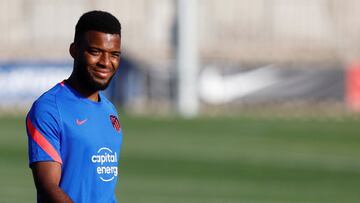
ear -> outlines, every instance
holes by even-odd
[[[70,47],[69,48],[69,52],[72,57],[72,58],[76,59],[78,55],[77,45],[76,47],[75,43],[71,43]]]

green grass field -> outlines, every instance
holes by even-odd
[[[120,164],[120,173],[117,191],[118,201],[124,203],[270,203],[356,203],[360,201],[360,120],[331,120],[275,119],[277,120],[246,118],[204,118],[192,120],[184,120],[176,118],[160,118],[156,119],[136,118],[121,118],[124,131],[124,140]],[[2,117],[0,121],[0,175],[1,181],[0,202],[8,203],[35,202],[35,191],[30,170],[27,165],[27,149],[23,117]]]

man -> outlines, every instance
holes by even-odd
[[[76,25],[74,42],[70,46],[69,51],[74,60],[73,71],[69,78],[58,84],[46,92],[35,101],[27,116],[26,121],[29,149],[29,160],[37,190],[38,202],[87,202],[98,203],[116,202],[115,189],[118,173],[118,161],[122,139],[122,132],[116,110],[100,91],[106,89],[119,66],[121,50],[121,26],[118,20],[111,14],[101,11],[92,11],[82,15]]]

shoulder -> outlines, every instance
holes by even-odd
[[[58,110],[57,102],[57,98],[58,94],[61,89],[61,87],[59,83],[52,88],[40,96],[33,104],[28,114],[28,118],[33,122],[37,124],[39,124],[43,122],[47,123],[51,122],[57,125],[61,124],[60,123],[60,118]]]
[[[56,99],[58,94],[61,89],[59,83],[52,88],[44,93],[34,102],[32,107],[31,110],[37,112],[49,111],[53,111],[57,109],[57,103]]]

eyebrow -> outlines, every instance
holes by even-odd
[[[107,51],[98,47],[90,46],[88,46],[88,49],[95,49],[101,51]],[[119,51],[109,51],[112,53],[117,53],[121,54],[122,53],[120,49]]]

